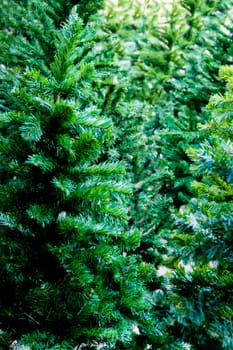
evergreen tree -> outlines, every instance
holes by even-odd
[[[182,207],[176,218],[177,227],[173,235],[173,241],[177,243],[174,247],[174,253],[177,257],[177,268],[171,282],[173,285],[172,296],[176,301],[176,306],[172,310],[174,317],[174,332],[181,337],[191,343],[194,349],[232,349],[233,345],[232,320],[232,285],[233,281],[232,266],[232,211],[233,207],[232,196],[233,191],[232,182],[232,152],[233,146],[232,123],[232,111],[233,69],[225,65],[220,72],[220,77],[228,81],[225,95],[217,94],[211,98],[207,109],[210,114],[210,120],[204,124],[199,124],[199,130],[203,135],[203,142],[197,147],[188,149],[187,153],[192,162],[191,170],[196,179],[192,184],[195,195],[188,204]]]
[[[129,184],[123,182],[124,167],[120,162],[109,162],[103,152],[112,144],[112,122],[100,115],[99,107],[93,104],[92,85],[96,75],[93,65],[80,58],[81,23],[74,9],[67,22],[58,33],[54,44],[56,54],[53,62],[44,69],[39,70],[38,66],[21,71],[18,85],[11,91],[12,107],[1,113],[0,122],[1,136],[0,157],[1,161],[0,176],[0,222],[1,226],[0,245],[0,266],[2,281],[0,289],[1,319],[0,327],[4,332],[1,336],[2,348],[8,349],[8,340],[21,337],[21,342],[35,349],[73,348],[77,345],[86,344],[85,348],[96,348],[101,342],[108,349],[146,348],[143,333],[154,334],[156,325],[151,315],[153,300],[151,293],[143,286],[153,278],[154,267],[142,261],[134,252],[140,242],[140,233],[135,230],[129,230],[127,224],[127,212],[124,202],[124,195],[131,192]]]

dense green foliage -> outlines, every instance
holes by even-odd
[[[134,185],[134,196],[130,204],[131,223],[140,228],[143,234],[139,251],[141,255],[160,269],[159,265],[176,268],[176,253],[171,232],[175,226],[174,215],[193,195],[193,172],[190,168],[191,161],[186,152],[190,145],[198,145],[204,137],[196,126],[210,117],[204,108],[212,94],[224,91],[224,83],[218,78],[218,71],[222,64],[232,64],[232,1],[177,1],[161,15],[159,3],[152,1],[145,1],[143,7],[139,1],[131,3],[121,0],[116,8],[114,1],[109,1],[102,19],[94,18],[104,31],[112,34],[108,41],[104,43],[104,48],[112,48],[114,61],[118,69],[115,73],[115,83],[110,91],[112,96],[107,112],[112,115],[117,131],[116,147],[120,158],[125,160],[130,178]],[[187,336],[184,330],[178,331],[176,323],[180,325],[180,317],[187,312],[171,305],[179,303],[169,290],[169,283],[166,276],[163,280],[154,279],[150,286],[158,295],[155,311],[157,323],[164,330],[169,329],[170,337],[165,332],[161,342],[170,349],[174,345],[174,339],[189,341],[191,332],[198,333],[198,328],[189,330]],[[158,349],[161,345],[156,337],[152,343]]]
[[[94,6],[93,2],[73,0],[75,1],[51,0],[44,2],[40,2],[36,0],[22,0],[18,1],[12,0],[1,0],[1,7],[0,30],[0,80],[1,84],[0,91],[0,110],[7,110],[12,104],[11,92],[12,86],[16,85],[20,77],[20,73],[27,67],[32,67],[37,68],[44,73],[46,73],[53,58],[55,53],[55,45],[56,31],[67,17],[73,5],[79,3],[78,8],[82,17],[87,18],[89,13],[99,8]],[[97,2],[100,6],[101,1]]]
[[[222,64],[228,64],[232,62],[231,54],[232,22],[231,6],[229,2],[215,1],[179,1],[173,2],[171,7],[161,13],[159,5],[156,1],[145,1],[142,7],[140,1],[133,2],[133,7],[129,2],[121,0],[117,8],[114,1],[109,1],[104,14],[106,18],[101,22],[101,29],[112,34],[108,45],[113,47],[115,64],[119,67],[116,75],[117,81],[110,110],[115,124],[118,129],[117,148],[121,158],[126,159],[132,180],[135,184],[135,193],[132,214],[135,224],[146,232],[152,232],[154,237],[154,229],[158,230],[165,218],[161,216],[163,206],[166,210],[171,207],[170,199],[177,208],[189,193],[189,189],[182,182],[188,183],[189,172],[185,150],[188,143],[198,136],[194,134],[197,122],[205,118],[201,110],[209,100],[210,95],[221,89],[223,85],[218,78],[218,70]],[[155,195],[161,196],[161,205],[158,209],[158,199]]]
[[[130,203],[131,222],[143,231],[143,253],[147,252],[147,258],[159,262],[161,255],[151,251],[156,247],[162,249],[158,235],[166,235],[171,226],[171,214],[190,198],[191,192],[190,183],[192,176],[189,170],[190,162],[185,152],[189,144],[200,141],[201,134],[196,129],[197,123],[206,118],[204,108],[212,94],[223,89],[223,83],[219,81],[218,70],[222,64],[231,64],[232,36],[232,3],[228,1],[175,1],[165,11],[157,1],[141,1],[130,2],[122,0],[116,2],[112,0],[107,2],[104,10],[92,19],[92,25],[108,35],[101,44],[103,57],[107,60],[112,59],[117,68],[108,91],[108,103],[105,110],[113,119],[116,130],[116,146],[118,157],[126,162],[128,175],[134,184],[134,196]]]
[[[233,0],[178,0],[164,3],[156,0],[106,0],[74,1],[2,0],[0,25],[0,268],[2,279],[0,290],[0,345],[7,350],[14,338],[34,349],[114,349],[159,349],[163,350],[204,349],[232,349],[231,245],[232,147],[231,132],[232,74]]]
[[[210,99],[207,110],[210,115],[210,119],[207,123],[199,125],[199,130],[203,135],[203,142],[197,147],[188,149],[187,153],[192,161],[191,169],[195,180],[191,183],[195,194],[188,204],[182,207],[179,213],[176,217],[177,227],[173,235],[175,251],[177,255],[178,267],[173,277],[174,291],[179,317],[177,319],[176,332],[193,344],[195,349],[231,349],[233,345],[232,320],[233,309],[232,290],[233,281],[232,266],[232,203],[232,152],[233,146],[232,134],[233,68],[223,67],[221,71],[221,77],[227,80],[227,92],[223,95],[217,94]]]
[[[56,342],[66,348],[83,343],[90,345],[98,341],[106,342],[107,346],[122,349],[129,344],[133,345],[137,334],[134,329],[139,327],[141,332],[150,331],[151,321],[150,310],[153,302],[152,297],[144,287],[144,283],[152,278],[155,268],[142,262],[133,252],[140,242],[140,233],[135,230],[129,230],[126,224],[127,212],[122,195],[131,193],[130,186],[122,181],[122,176],[125,172],[123,164],[100,160],[104,157],[104,148],[112,142],[111,121],[99,115],[100,111],[92,102],[89,90],[95,77],[94,67],[83,59],[80,60],[78,47],[82,33],[82,25],[74,12],[58,34],[55,43],[56,52],[54,60],[48,68],[47,75],[35,68],[29,68],[21,75],[19,85],[11,92],[13,103],[11,110],[1,114],[1,188],[1,212],[0,216],[1,230],[0,250],[1,260],[1,328],[9,330],[10,337],[24,335],[24,341],[36,349],[41,347],[43,338],[45,338],[44,348],[55,348]]]

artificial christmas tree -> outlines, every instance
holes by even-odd
[[[136,346],[145,332],[153,333],[155,326],[151,313],[153,301],[152,294],[143,286],[153,277],[154,267],[144,262],[133,252],[140,243],[140,233],[127,227],[127,211],[124,204],[124,194],[131,193],[130,186],[122,181],[122,176],[125,172],[123,164],[109,162],[103,152],[112,142],[112,121],[99,115],[100,110],[93,103],[92,85],[96,75],[93,65],[80,58],[80,42],[82,35],[82,25],[74,9],[68,21],[58,33],[55,43],[56,52],[54,60],[45,71],[30,67],[20,74],[18,85],[11,91],[13,103],[9,110],[1,114],[0,122],[1,136],[0,157],[1,161],[0,176],[1,231],[0,240],[0,265],[2,280],[0,291],[1,312],[0,316],[1,328],[4,332],[0,337],[8,349],[6,337],[22,337],[20,341],[34,349],[69,348],[86,343],[85,348],[97,347],[101,342],[107,348],[122,349]],[[141,348],[147,345],[143,342]]]

